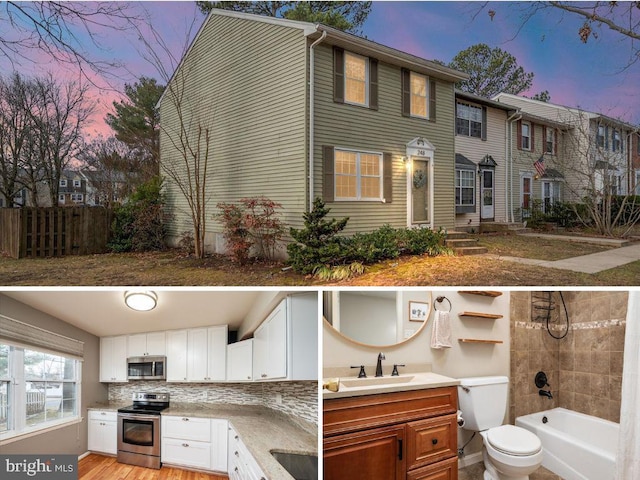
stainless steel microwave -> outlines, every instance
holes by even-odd
[[[166,356],[143,356],[141,357],[129,357],[127,360],[127,376],[128,380],[166,380]]]

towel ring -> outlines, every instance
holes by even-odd
[[[434,304],[434,310],[439,311],[443,311],[450,312],[452,306],[450,301],[447,297],[443,296],[438,296],[437,298],[436,296],[436,303],[435,303]],[[441,303],[445,300],[446,300],[449,306],[448,310],[440,310],[436,308],[436,304],[437,303]]]

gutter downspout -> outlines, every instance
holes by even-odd
[[[505,170],[506,182],[506,201],[508,198],[507,221],[509,223],[514,223],[513,202],[513,171],[512,130],[513,123],[521,119],[523,115],[517,111],[507,118],[506,125],[506,130],[505,134],[506,138],[505,152],[507,167]]]
[[[314,103],[315,97],[314,93],[315,87],[315,70],[314,66],[315,62],[314,48],[326,38],[327,32],[323,30],[321,37],[310,45],[310,64],[309,73],[310,77],[309,86],[309,148],[308,161],[309,171],[308,180],[309,198],[308,211],[312,211],[314,198],[313,192],[314,190],[314,116]]]

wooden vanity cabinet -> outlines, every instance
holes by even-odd
[[[442,387],[438,388],[324,400],[323,415],[324,420],[323,433],[324,469],[325,477],[334,480],[378,479],[383,480],[399,479],[416,480],[457,480],[457,425],[456,421],[457,387]]]

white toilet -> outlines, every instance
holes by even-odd
[[[543,459],[543,451],[540,439],[530,431],[511,425],[502,425],[507,406],[508,392],[508,378],[503,376],[462,378],[458,387],[458,397],[459,405],[465,424],[462,428],[479,432],[483,439],[484,480],[527,480],[530,474],[540,467]]]

